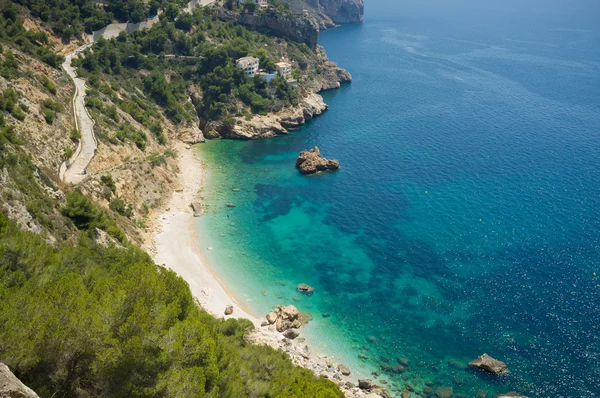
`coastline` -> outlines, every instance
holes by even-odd
[[[310,343],[304,336],[293,340],[287,339],[271,325],[264,326],[265,316],[256,316],[245,306],[235,296],[218,277],[202,254],[200,248],[200,244],[194,223],[194,217],[190,204],[201,199],[206,177],[206,164],[201,160],[195,147],[180,143],[176,145],[179,172],[177,187],[165,204],[164,210],[155,215],[151,233],[147,236],[145,249],[150,253],[157,264],[174,271],[187,282],[194,297],[205,311],[218,318],[244,318],[250,320],[256,328],[248,337],[248,341],[255,344],[262,344],[286,352],[294,364],[309,370],[319,377],[329,378],[338,385],[346,397],[390,397],[386,390],[362,390],[356,386],[356,369],[349,375],[343,375],[338,362],[333,362],[336,358],[321,354],[314,349],[315,345]],[[233,312],[230,316],[224,313],[227,305],[233,306]]]
[[[260,325],[260,319],[248,313],[244,307],[240,305],[213,272],[201,253],[198,239],[194,225],[194,218],[190,205],[199,198],[205,177],[205,166],[197,156],[196,151],[193,147],[181,144],[176,147],[178,159],[179,173],[179,187],[175,189],[166,205],[166,210],[156,216],[156,227],[151,237],[151,251],[154,261],[158,264],[174,271],[188,283],[193,295],[207,312],[216,317],[223,317],[226,305],[232,305],[234,312],[227,317],[250,319],[256,327]]]

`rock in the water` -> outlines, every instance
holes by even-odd
[[[302,151],[296,162],[296,167],[304,174],[313,174],[318,172],[333,171],[340,168],[339,161],[335,160],[330,160],[323,158],[318,147],[315,146],[313,149]]]
[[[283,313],[283,316],[292,321],[296,320],[298,317],[299,313],[298,309],[294,306],[293,305],[289,305],[289,306],[284,307],[281,312]]]
[[[201,204],[198,202],[194,202],[190,204],[191,209],[192,207],[194,217],[198,217],[202,216],[203,212],[203,210]]]
[[[234,203],[227,203],[227,204],[226,206],[230,208],[232,208],[236,207],[236,204]]]
[[[397,358],[398,363],[403,366],[406,367],[410,366],[409,365],[409,360],[405,358],[401,357],[399,358]]]
[[[449,386],[447,387],[441,387],[436,389],[435,392],[435,396],[438,398],[452,398],[454,394],[453,392],[453,388]]]
[[[297,291],[308,295],[312,295],[314,293],[315,289],[308,285],[303,283],[300,283],[297,287]]]
[[[224,312],[225,315],[231,315],[233,313],[234,309],[232,305],[227,305]]]
[[[292,340],[296,339],[299,335],[298,331],[294,329],[289,329],[283,333],[284,337],[288,338],[288,339]]]
[[[324,318],[329,318],[331,315],[328,313],[323,313],[322,316]]]
[[[347,376],[349,376],[351,373],[351,371],[346,365],[340,364],[338,365],[338,369],[342,375]]]
[[[498,395],[494,398],[528,398],[525,396],[523,396],[515,392],[509,392],[507,393]]]
[[[407,390],[403,390],[401,394],[401,398],[411,398],[411,393]]]
[[[490,373],[499,374],[505,373],[507,371],[507,367],[505,363],[497,360],[491,357],[484,353],[483,355],[474,360],[469,362],[469,366],[476,367]]]
[[[309,314],[305,313],[300,313],[296,307],[292,305],[287,306],[279,305],[275,311],[273,311],[266,316],[267,323],[275,326],[275,329],[281,333],[285,332],[289,329],[298,329],[308,322],[311,318]]]
[[[452,368],[460,370],[463,370],[468,368],[467,364],[459,360],[454,358],[450,358],[447,362],[447,365]]]
[[[22,383],[10,370],[4,363],[0,363],[0,397],[13,398],[39,398],[38,395]]]

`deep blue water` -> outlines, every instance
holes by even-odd
[[[320,39],[330,58],[353,73],[354,83],[323,95],[331,110],[291,136],[258,142],[210,142],[202,148],[213,180],[204,194],[212,212],[200,220],[203,245],[215,249],[206,254],[221,276],[261,314],[279,302],[293,302],[316,319],[306,332],[358,371],[368,372],[403,356],[411,362],[403,374],[379,373],[398,392],[408,383],[423,391],[427,380],[470,397],[516,391],[532,397],[600,397],[600,276],[600,227],[600,3],[590,0],[493,2],[487,0],[462,2],[367,0],[365,22],[325,32]],[[301,177],[293,167],[298,151],[318,144],[325,156],[340,159],[341,171],[316,177]],[[458,366],[485,352],[508,363],[510,375],[494,378]],[[317,288],[312,297],[299,296],[293,288],[302,281]],[[237,208],[224,207],[227,202],[236,202]]]

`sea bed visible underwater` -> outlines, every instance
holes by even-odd
[[[347,26],[322,33],[321,41],[331,58],[353,74],[354,83],[323,95],[331,110],[289,136],[258,142],[211,141],[202,146],[202,156],[209,165],[209,181],[204,192],[208,213],[197,221],[203,252],[225,283],[259,316],[278,303],[292,303],[315,318],[304,331],[317,351],[332,354],[363,376],[387,363],[394,366],[400,356],[411,361],[402,374],[379,372],[391,387],[403,389],[406,382],[422,390],[428,380],[473,398],[482,389],[490,395],[513,390],[534,397],[600,397],[600,277],[600,210],[600,24],[600,5],[591,1],[550,2],[456,3],[370,0],[364,24]],[[340,172],[311,177],[301,176],[293,166],[299,151],[318,145],[325,156],[341,160]],[[509,376],[492,377],[462,366],[484,352],[509,364]],[[295,286],[303,281],[317,289],[311,297],[296,293]]]

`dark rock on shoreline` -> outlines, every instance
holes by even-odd
[[[314,174],[318,172],[333,171],[339,169],[339,161],[335,160],[330,160],[322,157],[319,148],[315,146],[314,149],[302,151],[296,162],[296,167],[304,174]]]
[[[234,309],[232,305],[227,305],[224,312],[225,315],[231,315],[233,313]]]
[[[503,362],[497,360],[487,355],[488,354],[483,354],[483,355],[474,360],[469,362],[469,366],[476,367],[490,373],[497,374],[502,374],[507,372],[507,365]]]

